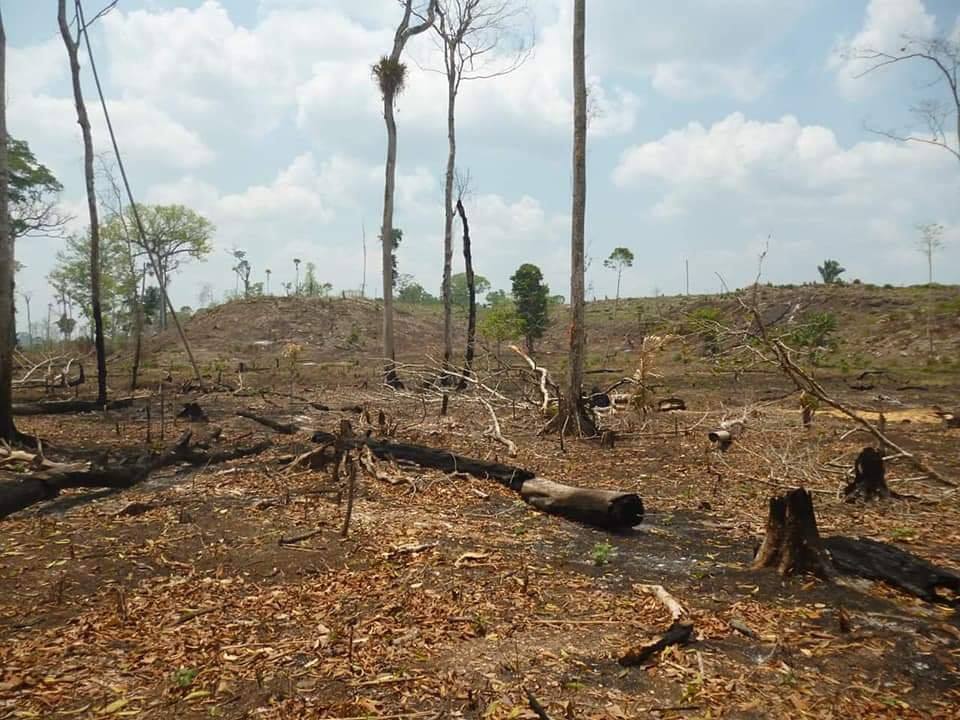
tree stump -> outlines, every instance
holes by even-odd
[[[606,449],[614,449],[616,438],[616,432],[612,430],[604,430],[601,435],[600,444],[601,448]]]
[[[895,496],[888,487],[885,480],[885,469],[882,451],[871,447],[865,447],[858,456],[854,465],[854,480],[845,487],[843,492],[845,502],[854,502],[860,499],[867,501],[874,499],[889,498]]]
[[[775,567],[782,576],[809,573],[822,577],[831,577],[834,572],[829,556],[824,549],[817,527],[811,495],[804,488],[795,488],[782,496],[770,498],[766,534],[753,562],[753,568]]]

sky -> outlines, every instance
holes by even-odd
[[[923,66],[898,65],[857,79],[863,67],[843,57],[844,46],[901,47],[903,34],[960,36],[960,11],[956,0],[806,0],[592,0],[587,7],[587,70],[590,99],[587,209],[588,297],[614,296],[617,275],[602,263],[616,246],[629,247],[637,258],[621,279],[623,296],[683,292],[688,260],[691,293],[706,293],[753,282],[758,255],[769,242],[762,278],[774,283],[815,281],[822,260],[835,257],[847,270],[845,279],[909,285],[926,281],[926,261],[916,248],[918,223],[944,224],[945,249],[935,257],[935,280],[960,283],[960,163],[941,148],[893,142],[869,130],[911,127],[910,105],[947,92]],[[137,201],[188,205],[217,225],[210,259],[184,268],[170,286],[175,304],[196,306],[205,282],[219,295],[234,288],[232,249],[246,250],[257,281],[271,268],[273,290],[294,277],[293,257],[317,264],[319,279],[340,290],[358,290],[363,282],[363,237],[367,246],[366,294],[380,293],[378,231],[382,209],[386,137],[377,87],[369,66],[389,50],[401,10],[396,0],[123,0],[91,29],[93,51]],[[467,203],[476,270],[501,289],[522,262],[539,264],[553,293],[569,296],[572,106],[572,0],[528,0],[528,18],[515,32],[533,37],[533,52],[511,75],[463,83],[458,102],[458,168],[472,177]],[[86,225],[82,146],[53,2],[1,0],[8,41],[8,127],[12,136],[23,139],[64,184],[61,202],[79,232]],[[407,45],[408,85],[396,104],[399,139],[395,225],[405,231],[398,266],[432,292],[438,293],[442,268],[443,180],[446,158],[446,95],[435,38],[423,33]],[[18,290],[33,293],[34,313],[52,297],[46,279],[62,241],[27,237],[17,244]],[[85,54],[82,71],[97,153],[111,149]],[[456,242],[454,272],[463,271],[460,242]],[[106,0],[84,0],[88,17]]]

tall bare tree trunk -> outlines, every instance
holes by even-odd
[[[394,104],[397,92],[402,87],[405,68],[400,61],[403,50],[410,37],[423,32],[433,25],[436,13],[436,0],[430,0],[427,15],[420,24],[410,27],[410,20],[413,13],[413,0],[405,0],[403,17],[397,29],[391,54],[382,58],[378,66],[381,71],[379,78],[383,101],[383,112],[388,138],[385,177],[383,214],[381,229],[382,263],[384,305],[383,310],[383,351],[386,362],[385,381],[392,386],[400,385],[396,370],[393,319],[393,269],[392,264],[393,242],[393,221],[397,143],[397,131],[394,113]]]
[[[90,124],[83,97],[80,80],[80,67],[78,59],[78,44],[72,38],[66,15],[65,0],[59,0],[58,9],[58,21],[61,35],[68,53],[71,71],[73,90],[78,122],[81,128],[84,146],[84,170],[90,226],[91,307],[94,324],[94,338],[97,356],[98,386],[97,401],[99,405],[107,402],[107,373],[100,294],[100,241],[97,202],[94,186],[94,154]]]
[[[447,111],[448,150],[445,180],[444,215],[444,258],[442,284],[442,291],[444,322],[444,370],[449,369],[452,355],[452,290],[451,286],[453,249],[452,232],[454,209],[453,191],[456,156],[455,114],[456,92],[456,77],[448,68],[447,77],[448,82]]]
[[[0,140],[0,214],[0,438],[11,443],[15,438],[16,432],[12,412],[12,363],[14,339],[13,317],[14,307],[14,255],[13,238],[9,217],[8,177],[5,78],[6,42],[1,7],[0,10]]]
[[[385,379],[388,384],[395,386],[400,383],[396,373],[393,316],[393,281],[392,254],[393,222],[397,144],[397,130],[394,115],[394,95],[383,97],[383,109],[388,138],[385,178],[384,199],[381,235],[383,289],[383,355],[386,360]]]
[[[585,65],[585,0],[575,0],[573,37],[574,117],[572,220],[571,241],[571,321],[569,347],[569,381],[566,398],[568,419],[573,421],[573,427],[580,435],[593,435],[597,430],[585,411],[582,398],[582,392],[586,337],[584,322],[585,284],[585,241],[586,181],[586,145],[587,123]]]

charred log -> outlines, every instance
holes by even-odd
[[[911,554],[892,545],[865,538],[853,538],[841,536],[834,536],[824,540],[824,546],[828,550],[837,569],[843,574],[854,575],[882,582],[928,602],[960,605],[960,574],[952,570],[936,566],[924,559]],[[939,594],[940,589],[952,592],[952,598]]]
[[[691,640],[694,625],[675,621],[668,629],[661,638],[653,642],[637,646],[630,649],[618,659],[619,664],[626,667],[641,665],[649,659],[671,645],[686,644]]]
[[[124,489],[143,481],[154,471],[167,466],[182,463],[193,465],[217,464],[242,457],[261,453],[273,444],[267,440],[252,446],[213,452],[204,451],[190,445],[192,433],[187,431],[171,446],[159,454],[142,456],[127,465],[121,464],[109,467],[94,465],[80,467],[73,465],[59,466],[0,484],[0,519],[40,501],[53,499],[65,488],[101,488]]]
[[[72,400],[44,401],[32,403],[16,403],[12,406],[14,416],[32,416],[39,415],[93,412],[131,407],[135,398],[131,396],[109,401],[105,405],[92,400]]]

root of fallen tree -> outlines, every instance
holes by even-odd
[[[405,443],[395,443],[373,438],[344,438],[327,432],[319,431],[313,434],[313,441],[327,445],[339,445],[346,449],[366,446],[373,455],[379,458],[407,462],[451,473],[465,473],[478,477],[491,479],[517,492],[530,505],[542,511],[610,530],[622,530],[638,524],[642,521],[644,510],[641,498],[635,493],[569,486],[536,476],[533,472],[519,467],[470,458],[446,450]]]
[[[191,445],[192,431],[186,431],[177,442],[159,454],[141,456],[130,464],[119,464],[109,467],[95,466],[91,464],[55,464],[39,472],[23,475],[11,481],[0,483],[0,519],[38,502],[55,498],[62,490],[70,488],[102,488],[125,489],[142,482],[153,472],[161,468],[182,463],[197,466],[206,466],[260,453],[272,446],[271,441],[263,441],[251,446],[218,451],[207,451]]]

